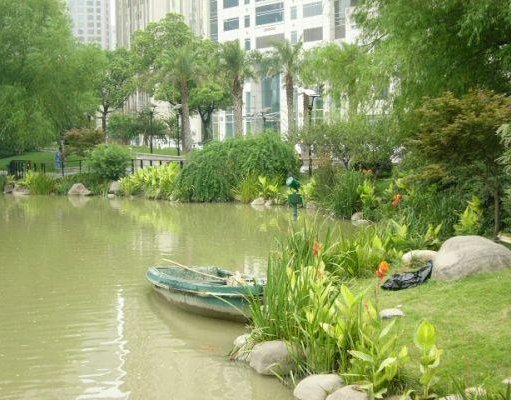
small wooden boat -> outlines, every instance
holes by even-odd
[[[169,267],[150,267],[146,273],[146,277],[156,291],[172,303],[181,308],[194,313],[209,317],[238,321],[247,321],[250,314],[248,303],[248,298],[255,296],[262,296],[264,287],[247,276],[242,276],[242,282],[231,285],[235,276],[232,272],[216,267],[207,267],[185,268],[177,266]]]

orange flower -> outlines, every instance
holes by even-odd
[[[383,280],[387,274],[390,269],[390,266],[385,260],[381,261],[375,273],[377,277],[381,280]]]
[[[393,207],[398,207],[402,199],[402,195],[400,194],[395,194],[392,199],[392,203],[391,203]]]
[[[363,174],[367,176],[373,175],[374,171],[371,169],[362,169]]]
[[[321,252],[322,248],[323,247],[321,243],[315,240],[313,244],[313,255],[316,257],[318,257],[319,253]]]

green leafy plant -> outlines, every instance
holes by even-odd
[[[168,164],[163,166],[156,166],[139,169],[133,174],[125,177],[120,180],[121,190],[124,195],[133,195],[144,194],[147,198],[158,199],[170,199],[173,193],[179,172],[179,166],[176,164]]]
[[[459,216],[459,221],[454,227],[455,231],[457,235],[473,234],[474,235],[480,233],[482,224],[483,211],[481,205],[481,201],[477,196],[473,196],[471,200],[467,202],[468,204],[465,210]]]
[[[47,195],[56,192],[56,183],[55,179],[48,175],[43,174],[38,172],[28,171],[24,179],[19,182],[21,186],[25,187],[29,190],[30,194],[37,195]]]
[[[439,350],[436,346],[437,337],[435,325],[425,320],[419,324],[415,333],[414,342],[416,346],[421,352],[420,365],[420,371],[421,375],[420,382],[423,388],[422,398],[427,400],[430,396],[431,385],[433,385],[437,379],[437,374],[443,350]]]
[[[281,180],[280,178],[269,178],[265,176],[259,176],[258,181],[260,186],[260,190],[259,195],[265,199],[277,200],[281,197],[280,188],[279,184]]]
[[[250,176],[240,182],[238,188],[233,191],[235,198],[243,203],[249,203],[255,199],[259,195],[259,191],[260,184],[258,178],[254,176]]]
[[[92,173],[105,180],[116,180],[126,175],[130,162],[130,154],[128,150],[121,146],[110,144],[104,144],[96,147],[90,154],[86,162],[86,164]]]
[[[64,138],[66,145],[64,148],[66,156],[70,154],[76,154],[79,156],[84,157],[88,151],[92,150],[95,146],[103,142],[105,138],[103,131],[91,129],[83,128],[81,129],[72,129],[68,131],[64,134]]]
[[[351,170],[345,170],[335,176],[334,181],[333,188],[329,188],[329,192],[322,201],[337,215],[346,218],[351,218],[352,214],[359,210],[360,210],[361,203],[360,196],[358,192],[358,188],[364,179],[364,175],[360,172]]]

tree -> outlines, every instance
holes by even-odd
[[[135,73],[133,63],[131,59],[130,52],[123,48],[112,51],[104,51],[103,63],[97,83],[97,89],[98,95],[101,100],[99,111],[101,115],[102,127],[103,132],[107,132],[107,124],[108,114],[123,107],[125,102],[135,89]]]
[[[117,113],[113,113],[110,117],[108,126],[107,130],[109,137],[123,144],[127,144],[138,136],[140,132],[137,124],[137,120],[136,115],[131,114]]]
[[[181,104],[181,110],[183,141],[183,149],[186,153],[192,149],[192,142],[190,122],[190,89],[194,81],[198,80],[205,72],[203,68],[206,64],[204,61],[207,56],[203,50],[202,41],[194,35],[184,21],[182,16],[177,14],[169,14],[159,22],[149,24],[145,30],[137,32],[134,39],[134,47],[138,64],[141,68],[142,76],[141,82],[143,87],[148,88],[154,92],[160,86],[171,86],[171,93],[179,93]]]
[[[64,147],[65,151],[65,156],[72,154],[76,154],[79,156],[84,157],[88,151],[92,149],[97,145],[104,141],[104,132],[98,130],[85,128],[77,129],[76,128],[68,131],[64,134],[64,138],[66,146]]]
[[[97,72],[97,59],[89,46],[77,45],[72,36],[68,16],[63,3],[58,0],[38,0],[19,2],[8,0],[0,0],[0,84],[0,147],[4,153],[20,153],[26,150],[45,145],[59,137],[62,132],[83,123],[83,112],[93,109],[97,100],[90,88],[90,83]]]
[[[140,112],[132,114],[113,114],[110,119],[108,130],[110,137],[123,143],[126,144],[139,136],[143,137],[144,144],[150,146],[153,138],[165,138],[167,130],[165,123],[162,119],[156,118],[152,109],[144,108]]]
[[[452,0],[430,1],[388,0],[360,0],[357,5],[355,17],[363,32],[362,40],[371,53],[382,76],[395,82],[396,88],[393,107],[397,112],[404,114],[420,105],[425,96],[437,97],[447,90],[457,95],[464,95],[471,88],[480,87],[502,92],[509,93],[511,86],[509,75],[511,63],[511,11],[507,0]]]
[[[483,183],[494,202],[494,234],[497,235],[500,229],[500,200],[502,189],[502,174],[498,159],[503,154],[503,146],[497,133],[498,127],[511,119],[511,98],[485,90],[474,90],[461,97],[457,97],[451,92],[444,93],[441,97],[426,100],[418,112],[418,118],[419,124],[410,144],[411,151],[419,154],[426,162],[428,166],[439,166],[453,175],[463,176],[467,179],[476,179]]]
[[[277,41],[273,43],[273,49],[267,57],[267,71],[270,76],[280,74],[284,74],[284,84],[286,91],[286,99],[288,123],[288,132],[295,130],[294,105],[294,85],[300,71],[302,60],[302,47],[303,43],[299,42],[293,45],[287,40]]]
[[[235,135],[239,136],[243,135],[243,86],[246,79],[251,78],[255,78],[254,64],[258,58],[258,53],[253,52],[249,53],[240,47],[239,40],[234,40],[222,44],[220,55],[221,66],[230,85],[233,102],[235,129]]]

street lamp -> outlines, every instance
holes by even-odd
[[[179,157],[180,153],[180,146],[181,132],[180,128],[179,119],[181,112],[182,105],[180,104],[172,104],[172,108],[174,111],[176,115],[176,134],[177,154]]]
[[[307,105],[309,113],[309,128],[312,127],[312,117],[314,104],[314,100],[319,97],[320,97],[319,94],[315,93],[311,93],[307,95],[310,99],[310,100]],[[313,145],[309,144],[309,150],[308,148],[309,158],[309,165],[308,172],[309,176],[312,176],[312,146]]]

